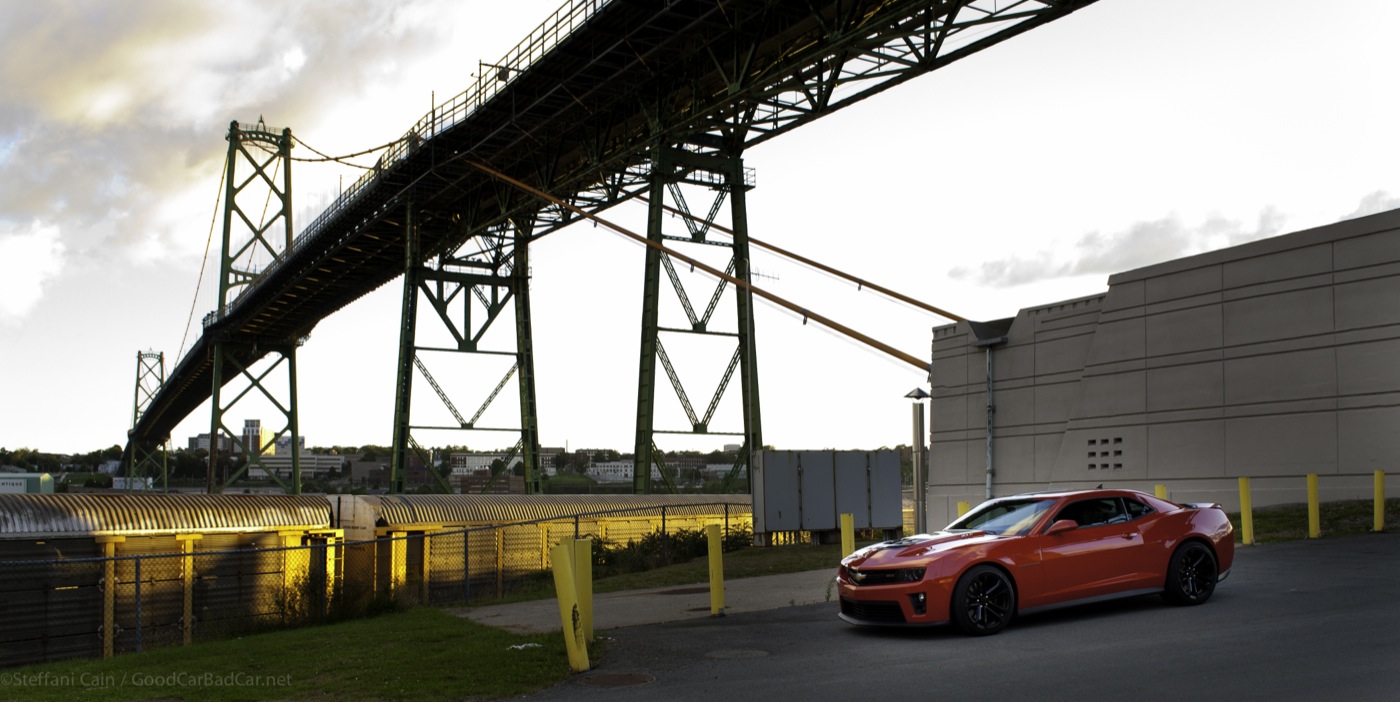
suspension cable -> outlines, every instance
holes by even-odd
[[[220,180],[208,235],[206,241],[206,246],[202,260],[201,267],[184,332],[176,359],[183,359],[183,353],[198,300],[199,291],[202,286],[202,281],[206,268],[214,230],[224,189],[225,178],[227,173],[229,157],[226,153],[226,159],[220,171]]]
[[[913,355],[901,351],[821,315],[801,307],[785,299],[679,252],[667,248],[659,243],[573,205],[478,162],[467,160],[467,164],[492,177],[554,205],[568,210],[579,216],[590,220],[645,245],[667,254],[724,281],[741,288],[779,306],[801,315],[805,321],[809,319],[926,372],[929,368],[929,363]]]
[[[748,240],[750,244],[758,246],[821,271],[855,283],[860,287],[866,287],[899,301],[958,322],[967,321],[963,317],[854,276],[811,259],[802,256],[750,236]],[[699,217],[662,203],[662,208],[666,211],[690,220],[706,221]],[[715,222],[705,222],[712,228],[733,237],[733,230]],[[644,202],[650,202],[644,194],[636,197]]]

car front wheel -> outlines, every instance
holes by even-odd
[[[979,565],[968,570],[958,581],[953,594],[951,618],[955,626],[966,635],[989,635],[997,633],[1007,625],[1014,614],[1016,597],[1014,586],[1007,575],[998,568],[988,565]]]
[[[1206,602],[1211,596],[1217,582],[1218,574],[1216,559],[1210,549],[1198,542],[1189,542],[1177,548],[1172,557],[1168,569],[1166,587],[1164,595],[1169,602],[1182,605],[1197,605]]]

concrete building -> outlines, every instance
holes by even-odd
[[[1322,500],[1370,497],[1374,471],[1400,469],[1400,212],[1396,210],[1112,275],[1105,294],[1021,310],[1014,318],[987,323],[961,323],[934,328],[932,348],[931,453],[928,512],[930,529],[950,522],[960,499],[978,503],[987,495],[1102,484],[1147,490],[1164,483],[1174,501],[1215,501],[1237,510],[1240,477],[1250,477],[1256,506],[1304,501],[1307,474],[1318,474]]]

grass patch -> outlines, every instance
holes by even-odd
[[[166,648],[104,660],[81,659],[0,671],[0,696],[7,700],[67,701],[76,700],[196,700],[216,702],[271,700],[467,700],[518,696],[556,684],[571,675],[563,640],[559,634],[515,635],[427,607],[403,612],[325,626],[279,631],[191,646]],[[595,660],[601,647],[596,644],[589,649]]]
[[[1306,539],[1308,535],[1308,511],[1306,503],[1254,508],[1253,513],[1254,537],[1256,543],[1270,543]],[[1374,501],[1368,499],[1325,502],[1319,505],[1319,520],[1321,537],[1354,535],[1372,532],[1374,518]],[[1388,529],[1394,529],[1396,524],[1400,524],[1400,498],[1386,499],[1384,521]],[[1228,514],[1235,528],[1236,543],[1242,543],[1240,512],[1233,512]]]

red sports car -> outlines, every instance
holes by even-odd
[[[1017,613],[1156,592],[1173,604],[1194,605],[1208,601],[1217,583],[1228,575],[1234,556],[1233,526],[1219,504],[1177,504],[1133,490],[1096,489],[1024,494],[988,500],[936,534],[922,534],[861,548],[842,560],[837,577],[841,620],[860,625],[936,625],[950,622],[966,634],[985,635],[998,633]]]

